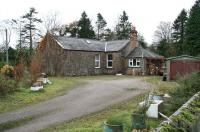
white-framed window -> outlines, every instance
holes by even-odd
[[[129,59],[129,67],[140,67],[140,59],[138,58],[134,58],[136,59]]]
[[[113,66],[113,55],[112,54],[108,54],[107,57],[107,68],[112,68]]]
[[[95,68],[100,68],[100,54],[95,54]]]

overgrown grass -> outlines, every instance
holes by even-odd
[[[43,90],[36,92],[31,91],[30,88],[20,88],[20,90],[11,94],[7,94],[6,96],[0,96],[0,113],[13,110],[32,104],[37,103],[41,101],[47,100],[50,98],[64,94],[71,89],[83,83],[84,83],[83,78],[81,77],[51,77],[49,78],[52,82],[52,85],[48,85],[44,86],[44,90]]]
[[[66,132],[102,132],[102,125],[105,120],[111,115],[119,114],[123,111],[127,111],[131,113],[132,112],[137,108],[137,104],[142,101],[143,101],[145,95],[147,95],[148,91],[145,91],[145,92],[133,98],[118,104],[114,105],[111,106],[101,111],[79,118],[72,120],[71,121],[58,124],[51,126],[48,128],[40,131],[43,132],[49,132],[53,131]],[[139,78],[142,79],[155,85],[154,91],[161,93],[169,92],[172,89],[177,86],[177,83],[173,82],[165,82],[161,81],[161,77],[158,77],[151,76],[147,77],[143,77]],[[148,119],[146,124],[150,126],[150,128],[154,128],[163,120],[159,119]],[[126,76],[123,78],[128,78],[132,76]]]

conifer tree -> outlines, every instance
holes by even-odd
[[[80,38],[94,38],[95,36],[95,34],[92,26],[91,23],[90,19],[88,18],[86,12],[84,11],[81,15],[81,17],[79,21],[78,22],[78,26],[79,30],[78,28],[78,34]]]
[[[173,32],[172,34],[173,40],[176,42],[174,43],[177,51],[177,55],[180,55],[184,53],[184,43],[185,33],[186,23],[188,18],[187,17],[187,11],[186,13],[185,9],[183,9],[174,22],[172,28],[173,28]]]
[[[186,32],[185,37],[186,39],[185,44],[185,48],[188,54],[193,55],[199,55],[200,53],[200,0],[197,0],[194,5],[191,9],[189,15],[188,21],[186,25]]]
[[[36,26],[36,23],[40,23],[43,21],[35,16],[38,13],[35,8],[31,7],[33,8],[30,8],[29,12],[27,13],[23,16],[21,17],[24,19],[25,23],[22,31],[24,35],[23,37],[27,40],[28,40],[29,48],[30,55],[31,55],[33,48],[33,37],[40,35],[39,30]]]
[[[128,16],[124,10],[123,13],[119,18],[119,22],[116,26],[116,27],[115,31],[116,29],[117,39],[121,40],[119,39],[128,39],[130,34],[131,28],[131,24],[128,19]]]

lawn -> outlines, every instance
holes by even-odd
[[[49,79],[53,82],[51,83],[53,84],[44,86],[44,90],[38,92],[34,92],[29,89],[31,88],[20,88],[20,90],[14,93],[6,95],[7,96],[0,96],[0,113],[18,109],[19,108],[29,105],[37,103],[43,101],[47,100],[56,96],[58,96],[64,94],[71,89],[83,83],[84,83],[83,78],[81,77],[50,77]]]
[[[40,131],[45,132],[56,131],[63,132],[61,131],[74,132],[102,132],[102,124],[106,119],[108,116],[112,115],[117,114],[124,111],[132,112],[135,108],[136,109],[138,103],[143,100],[145,95],[147,95],[148,91],[146,91],[146,92],[142,94],[127,101],[125,101],[119,104],[113,105],[101,111],[93,113],[89,115],[79,118],[75,119],[71,121],[58,124],[51,126],[48,128]],[[157,92],[161,93],[165,93],[177,86],[177,83],[173,82],[165,82],[161,81],[161,77],[150,76],[148,77],[139,77],[142,79],[155,85],[154,91]],[[147,124],[152,128],[154,128],[163,120],[159,119],[148,119]],[[127,76],[125,76],[121,78],[130,78]],[[116,79],[114,78],[118,79],[118,77],[112,77],[112,78]]]

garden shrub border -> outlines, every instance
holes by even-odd
[[[169,131],[172,132],[176,132],[177,130],[182,131],[195,131],[195,129],[197,129],[195,125],[199,124],[196,122],[200,121],[200,92],[197,93],[178,109],[175,113],[170,116],[168,120],[162,122],[156,130],[158,132],[165,132]]]

